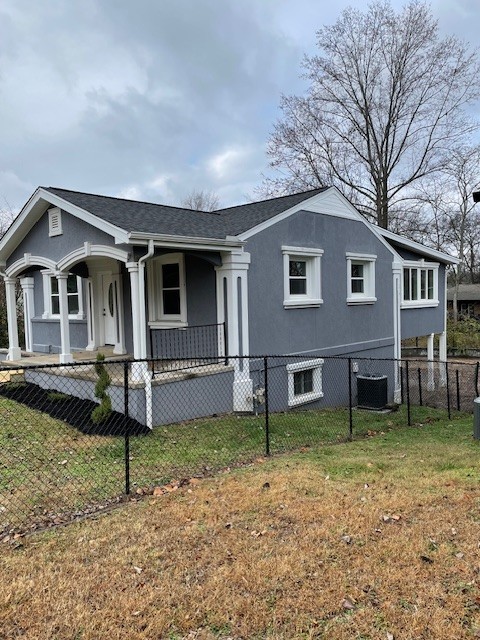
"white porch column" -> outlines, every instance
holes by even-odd
[[[434,335],[432,332],[427,338],[427,349],[428,371],[427,388],[430,392],[435,389],[434,368]]]
[[[59,358],[60,363],[68,363],[73,361],[70,344],[69,318],[68,315],[68,304],[67,285],[68,273],[62,272],[58,272],[56,275],[58,283],[59,297],[60,322],[61,344],[61,352]]]
[[[439,338],[439,358],[440,386],[446,386],[447,382],[447,370],[446,366],[447,360],[447,269],[445,269],[443,293],[444,297],[444,329]]]
[[[34,277],[25,277],[20,279],[20,283],[22,288],[23,297],[24,313],[25,348],[27,352],[33,352],[32,318],[35,316],[34,301]]]
[[[126,265],[130,275],[131,302],[132,318],[132,331],[133,335],[134,359],[140,358],[141,342],[140,330],[141,330],[140,322],[139,295],[139,273],[138,262],[128,262]]]
[[[248,270],[250,262],[250,254],[239,250],[226,253],[222,253],[222,266],[216,268],[217,274],[217,319],[219,323],[225,321],[224,281],[226,281],[227,333],[227,355],[231,358],[234,369],[234,383],[233,394],[235,411],[253,411],[253,384],[249,371],[249,360],[241,357],[249,355],[249,326],[248,303]]]
[[[395,361],[394,368],[394,401],[399,404],[401,403],[401,382],[400,377],[401,355],[401,300],[403,265],[395,261],[392,266],[393,276],[393,309],[394,343],[394,357]]]
[[[7,277],[4,279],[6,291],[7,318],[7,322],[9,341],[8,360],[17,360],[21,358],[21,351],[19,346],[18,335],[17,310],[17,306],[15,290],[16,278]]]
[[[447,335],[445,330],[439,336],[439,360],[440,382],[440,386],[446,386],[446,373],[447,351]]]

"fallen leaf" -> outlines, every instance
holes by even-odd
[[[347,597],[343,599],[342,603],[342,607],[347,610],[353,610],[355,607],[354,599]]]
[[[458,559],[462,559],[464,556],[465,555],[461,552],[459,552],[455,554],[455,557]]]
[[[386,636],[387,640],[394,640],[394,635],[392,633],[388,632],[387,631]]]
[[[134,571],[138,574],[142,573],[143,569],[137,566],[133,566]]]
[[[156,497],[163,495],[164,492],[162,488],[158,486],[153,489],[153,496],[157,496]]]
[[[433,564],[434,561],[429,557],[424,555],[421,555],[420,558],[422,561],[428,564]]]
[[[351,536],[347,535],[342,535],[341,538],[341,540],[347,544],[349,544],[353,541],[352,540]]]

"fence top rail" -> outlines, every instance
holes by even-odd
[[[396,363],[401,366],[407,363],[413,366],[420,364],[425,365],[430,363],[438,366],[442,364],[465,367],[476,367],[480,365],[479,360],[463,361],[449,360],[445,363],[438,360],[433,360],[405,358],[398,359],[390,358],[379,358],[345,355],[334,356],[330,355],[282,354],[243,355],[231,356],[227,354],[221,358],[233,361],[239,360],[258,361],[282,361],[287,362],[300,359],[304,361],[321,359],[325,361],[343,361],[381,363]],[[130,365],[144,363],[154,366],[155,362],[172,364],[178,362],[181,369],[182,363],[191,362],[196,359],[202,360],[204,365],[208,365],[209,360],[213,365],[218,363],[219,355],[210,356],[204,355],[197,356],[168,358],[152,357],[140,359],[134,359],[130,357],[118,358],[111,360],[107,359],[100,361],[109,368],[121,367],[126,364]],[[66,363],[28,363],[28,357],[23,360],[14,362],[0,361],[0,371],[9,371],[31,369],[78,369],[82,367],[96,365],[99,361],[95,359],[87,360],[82,360]]]

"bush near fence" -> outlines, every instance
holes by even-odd
[[[174,361],[139,362],[106,360],[103,364],[110,380],[107,391],[112,408],[99,423],[91,417],[100,400],[94,396],[98,378],[94,362],[25,367],[18,374],[4,366],[0,372],[0,453],[0,535],[13,535],[16,531],[59,523],[113,504],[129,494],[147,493],[160,486],[172,491],[180,483],[268,455],[346,441],[400,426],[472,410],[474,397],[478,396],[478,363],[429,364],[425,361],[330,357],[264,356],[220,363],[215,359],[211,364]],[[386,389],[387,408],[384,413],[357,409],[359,381],[379,381]],[[248,362],[252,384],[246,385],[251,411],[244,414],[233,413],[233,370]],[[134,375],[134,367],[140,364],[146,372],[156,370],[152,396],[153,429],[149,429],[140,418],[145,409],[145,384]],[[307,385],[303,392],[310,393],[309,376],[294,378],[294,374],[310,366],[316,367],[318,392],[308,403],[296,405],[291,383]],[[396,406],[393,395],[396,369],[400,378],[402,407]],[[165,424],[165,416],[177,416],[182,409],[183,420]]]

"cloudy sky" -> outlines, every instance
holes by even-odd
[[[216,191],[223,207],[250,199],[268,168],[265,153],[266,140],[278,113],[280,94],[301,92],[305,86],[299,77],[302,55],[315,52],[315,32],[321,25],[333,23],[346,5],[365,6],[364,0],[149,0],[2,0],[0,4],[0,208],[18,210],[39,184],[178,205],[193,188]],[[453,33],[476,45],[480,44],[480,0],[432,0],[432,8],[443,33]],[[404,3],[393,0],[394,7]]]

